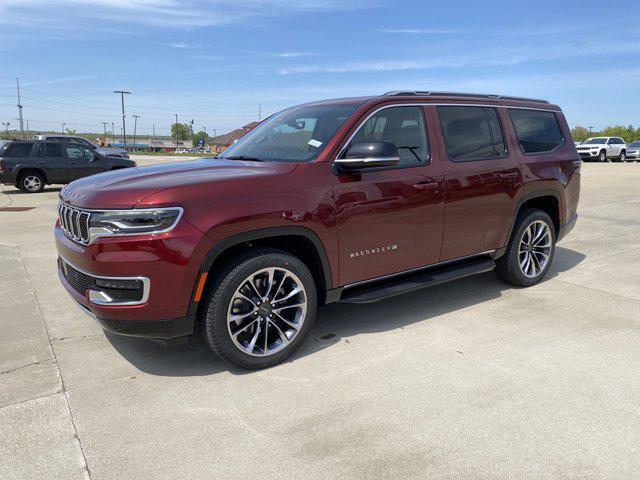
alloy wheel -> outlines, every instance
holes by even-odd
[[[228,332],[235,346],[244,353],[253,356],[268,356],[276,353],[287,347],[299,333],[305,320],[307,308],[307,296],[302,281],[292,271],[279,267],[260,269],[243,280],[232,296],[227,313],[227,326]]]
[[[33,192],[38,191],[41,187],[42,183],[40,178],[38,176],[34,175],[29,175],[24,178],[23,183],[24,186],[28,191]]]
[[[524,231],[520,240],[518,254],[518,260],[521,271],[528,278],[535,278],[543,272],[549,263],[552,247],[552,237],[549,225],[545,222],[540,220],[536,220],[529,225]]]

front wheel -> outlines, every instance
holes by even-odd
[[[598,161],[601,162],[606,162],[607,160],[606,154],[605,151],[601,151],[598,157]]]
[[[317,303],[316,286],[312,275],[306,265],[297,258],[283,251],[272,249],[262,249],[236,259],[221,275],[211,290],[202,327],[202,336],[205,345],[224,360],[244,368],[255,369],[268,367],[284,361],[301,345],[315,318]]]
[[[620,153],[619,160],[621,163],[625,163],[626,161],[626,152],[623,151]]]
[[[519,215],[506,251],[504,255],[496,261],[496,273],[502,280],[515,285],[525,287],[534,285],[541,281],[549,270],[555,251],[555,230],[553,222],[547,213],[540,210],[529,209],[524,211]]]

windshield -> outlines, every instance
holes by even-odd
[[[359,105],[342,105],[303,106],[294,107],[277,114],[270,118],[240,139],[237,143],[225,151],[221,158],[272,161],[283,161],[308,162],[317,158],[328,142],[351,114],[356,110]]]
[[[598,137],[596,138],[592,138],[587,140],[582,144],[605,144],[607,140],[607,138],[605,137]]]
[[[634,141],[629,144],[628,147],[636,148],[640,148],[640,141]]]

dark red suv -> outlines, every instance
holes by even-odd
[[[556,243],[574,226],[579,195],[581,163],[560,107],[538,100],[500,96],[425,92],[391,92],[381,96],[324,101],[292,107],[270,117],[217,158],[117,171],[74,181],[61,191],[56,235],[60,279],[73,298],[111,332],[164,340],[193,335],[201,337],[205,345],[226,360],[247,368],[262,368],[282,361],[298,347],[313,324],[317,306],[332,302],[365,303],[492,269],[500,278],[519,287],[537,284],[549,270]]]

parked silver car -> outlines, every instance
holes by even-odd
[[[97,151],[100,154],[107,157],[123,158],[128,159],[129,157],[128,152],[122,148],[102,147],[96,145],[84,138],[79,136],[59,134],[40,134],[33,137],[34,140],[71,140],[75,142]]]
[[[631,160],[640,161],[640,141],[636,141],[629,143],[627,146],[626,159]]]

